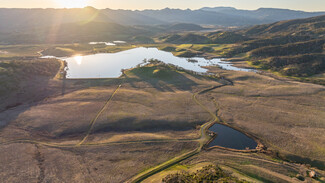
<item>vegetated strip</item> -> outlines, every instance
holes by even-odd
[[[166,169],[178,163],[195,155],[199,153],[202,149],[204,145],[208,142],[211,137],[207,134],[207,130],[214,124],[218,122],[220,122],[219,118],[205,106],[197,99],[197,95],[204,93],[205,93],[212,90],[212,88],[214,89],[222,87],[227,85],[229,84],[224,84],[217,87],[215,86],[211,88],[205,89],[199,92],[193,94],[192,99],[200,106],[205,110],[211,115],[212,119],[201,126],[200,132],[200,136],[199,140],[200,146],[194,150],[181,155],[165,162],[153,168],[149,169],[149,170],[134,177],[129,180],[128,182],[137,183],[142,181],[153,175]]]
[[[99,117],[105,109],[106,107],[117,92],[118,90],[122,85],[119,85],[113,93],[109,98],[105,104],[102,108],[97,114],[95,118],[91,121],[89,129],[85,137],[77,144],[75,145],[78,146],[79,146],[84,143],[90,134],[93,128],[95,123]]]
[[[181,155],[172,159],[157,166],[150,170],[145,172],[145,173],[134,178],[130,181],[128,182],[136,183],[140,182],[157,173],[174,165],[180,162],[197,154],[200,152],[199,148],[196,149],[187,153]]]

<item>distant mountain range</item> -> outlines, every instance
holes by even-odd
[[[238,16],[255,19],[260,21],[264,23],[270,23],[284,20],[299,19],[306,18],[323,15],[325,14],[325,12],[308,12],[285,9],[267,8],[262,8],[255,10],[239,10],[235,8],[229,7],[217,7],[213,8],[205,7],[207,8],[202,8],[201,10],[221,13],[229,15]]]
[[[284,20],[313,17],[314,16],[325,15],[325,12],[307,12],[284,9],[262,8],[255,10],[240,10],[229,7],[204,8],[197,10],[184,10],[176,9],[148,10],[138,11],[105,9],[99,10],[92,7],[87,7],[80,9],[12,9],[0,8],[0,32],[4,32],[19,31],[23,28],[28,28],[44,26],[52,26],[66,23],[81,22],[87,22],[91,21],[102,22],[115,23],[127,26],[140,25],[154,25],[182,23],[205,25],[232,26],[241,26],[254,25],[274,22]]]
[[[0,8],[0,44],[42,43],[65,43],[76,42],[99,41],[108,41],[120,39],[131,41],[138,41],[144,40],[149,43],[153,41],[149,38],[159,33],[164,33],[190,31],[199,31],[206,30],[205,25],[229,27],[258,25],[282,20],[313,17],[320,15],[325,15],[325,12],[307,12],[279,9],[262,8],[257,10],[239,10],[229,7],[204,8],[197,10],[189,10],[171,9],[134,11],[126,10],[96,9],[92,7],[85,8],[65,9],[12,9]],[[222,39],[227,42],[229,37],[242,40],[242,37],[235,35],[228,35]]]

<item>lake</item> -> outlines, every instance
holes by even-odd
[[[116,44],[115,43],[107,42],[89,42],[90,45],[105,44],[107,46],[115,46]]]
[[[167,64],[172,64],[183,68],[189,70],[201,73],[205,73],[209,71],[201,66],[211,66],[216,65],[222,68],[227,70],[242,71],[251,72],[255,70],[251,69],[247,69],[239,68],[234,66],[230,63],[222,60],[218,58],[209,60],[200,57],[188,58],[175,57],[172,53],[164,51],[159,50],[156,48],[148,48],[140,47],[132,49],[115,53],[100,53],[91,55],[70,57],[68,58],[59,58],[67,62],[67,73],[66,78],[70,79],[87,78],[115,78],[119,77],[122,73],[121,72],[122,69],[129,69],[134,67],[142,63],[144,59],[157,59]],[[49,56],[45,56],[45,58]]]
[[[114,41],[112,42],[89,42],[90,45],[105,44],[103,45],[110,46],[116,46],[116,44],[124,44],[127,42],[123,41]]]
[[[217,133],[217,137],[211,142],[209,143],[208,147],[219,146],[234,149],[240,150],[244,150],[247,148],[252,149],[256,149],[257,145],[257,142],[256,142],[251,138],[244,134],[234,129],[224,125],[218,124],[214,124],[213,126],[208,129],[213,132]]]

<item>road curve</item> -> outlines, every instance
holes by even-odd
[[[189,152],[183,154],[179,156],[165,162],[142,173],[139,174],[132,178],[128,181],[126,182],[132,183],[136,183],[140,182],[157,173],[174,165],[197,154],[200,152],[205,144],[208,143],[211,138],[207,133],[208,129],[215,123],[220,121],[218,117],[198,100],[197,97],[200,94],[202,94],[217,88],[219,88],[228,85],[226,84],[223,85],[215,86],[198,92],[193,94],[192,98],[196,104],[198,104],[202,108],[209,113],[212,118],[211,119],[211,120],[202,125],[201,124],[200,133],[200,138],[198,139],[199,145],[200,143],[199,147]]]

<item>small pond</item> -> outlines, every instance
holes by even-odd
[[[118,44],[124,44],[127,42],[123,41],[114,41],[112,42],[89,42],[90,45],[105,44],[103,45],[110,46],[116,46]]]
[[[129,69],[134,67],[139,64],[143,63],[144,59],[157,59],[163,62],[168,64],[172,64],[183,68],[189,70],[201,73],[205,73],[209,71],[201,66],[210,66],[217,65],[224,69],[229,70],[239,71],[254,72],[254,69],[245,69],[236,67],[229,63],[218,58],[209,60],[199,57],[194,57],[190,59],[186,58],[176,57],[172,53],[159,50],[156,48],[148,48],[141,47],[132,49],[115,53],[100,53],[91,55],[70,57],[66,58],[59,58],[66,61],[68,66],[67,71],[67,78],[71,79],[84,78],[116,78],[120,76],[122,69]],[[45,56],[42,58],[49,58],[49,56]],[[121,42],[123,41],[116,41],[114,43]]]
[[[257,142],[256,142],[251,138],[244,134],[234,129],[224,125],[218,124],[214,124],[213,126],[208,129],[218,134],[217,135],[216,137],[213,141],[209,143],[208,147],[219,146],[234,149],[240,150],[244,150],[247,148],[251,149],[255,149],[257,146]]]
[[[110,42],[89,42],[90,45],[105,44],[107,46],[114,46],[117,44]]]

